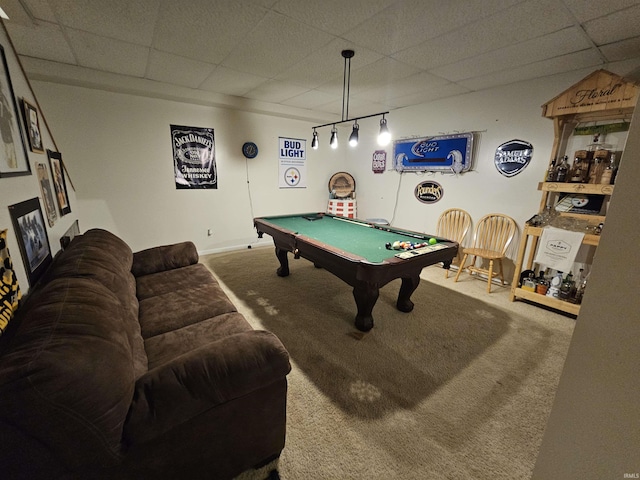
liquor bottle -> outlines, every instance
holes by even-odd
[[[590,275],[584,275],[584,269],[580,269],[580,273],[578,283],[576,287],[575,301],[577,304],[581,304],[583,298],[587,283],[588,277]]]
[[[570,167],[568,161],[568,157],[565,155],[562,161],[557,167],[556,170],[556,175],[555,182],[566,182],[568,179],[568,175]]]
[[[566,301],[571,299],[572,295],[572,291],[574,290],[575,283],[573,280],[573,276],[571,272],[569,272],[564,279],[561,284],[559,289],[558,298]]]
[[[588,152],[585,150],[575,151],[575,156],[573,164],[570,173],[569,178],[569,182],[574,183],[587,183],[588,177],[590,162],[588,158]]]
[[[553,159],[547,171],[545,182],[553,182],[555,179],[555,173],[556,159]]]

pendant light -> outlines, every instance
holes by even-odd
[[[383,116],[380,122],[380,132],[378,138],[378,143],[383,146],[388,145],[391,139],[391,135],[388,128],[386,119],[384,116],[389,113],[388,111],[349,119],[350,70],[351,72],[351,60],[356,53],[352,50],[344,50],[340,53],[344,59],[343,88],[342,107],[342,114],[341,121],[337,122],[333,122],[313,127],[312,149],[318,149],[318,135],[316,129],[328,126],[332,126],[330,141],[330,146],[335,149],[338,147],[338,141],[336,125],[349,122],[354,122],[351,134],[349,138],[349,145],[353,147],[357,146],[359,139],[359,126],[357,120],[379,116]]]

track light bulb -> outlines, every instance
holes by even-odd
[[[332,129],[330,141],[330,144],[331,148],[336,149],[338,146],[338,141],[337,130],[335,126],[335,124]]]
[[[311,145],[312,149],[317,150],[319,145],[318,144],[318,135],[314,128],[312,141]]]
[[[391,139],[391,135],[388,129],[386,120],[383,115],[383,117],[380,121],[380,131],[378,137],[378,143],[380,146],[384,146],[388,145]]]
[[[359,135],[359,125],[355,121],[352,132],[349,139],[349,146],[354,147],[358,145]]]

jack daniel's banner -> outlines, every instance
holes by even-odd
[[[217,189],[217,175],[215,157],[214,129],[210,128],[203,128],[171,125],[171,135],[173,150],[176,189]]]

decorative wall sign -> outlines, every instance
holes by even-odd
[[[416,197],[420,202],[430,204],[438,202],[442,198],[444,194],[443,187],[438,183],[434,181],[424,181],[416,186],[414,193]]]
[[[306,140],[282,137],[279,137],[279,155],[280,163],[279,188],[306,188]]]
[[[49,160],[58,206],[61,217],[71,212],[65,180],[61,154],[47,149],[47,153]]]
[[[29,284],[33,286],[46,270],[51,263],[52,257],[45,225],[40,205],[39,200],[36,196],[35,198],[16,204],[9,206],[9,209],[22,256],[24,265],[28,275]]]
[[[31,171],[25,142],[22,133],[21,125],[18,116],[18,111],[4,51],[4,49],[0,44],[0,55],[2,59],[0,66],[0,134],[3,144],[0,148],[0,177],[7,177],[25,175],[30,175]]]
[[[17,278],[14,269],[7,243],[7,229],[0,231],[0,335],[4,332],[8,324],[12,318],[19,305],[20,300],[22,296]]]
[[[386,169],[386,160],[387,154],[385,150],[376,150],[373,154],[372,165],[372,169],[374,173],[383,173]]]
[[[175,125],[170,125],[172,142],[176,189],[217,189],[218,183],[215,156],[214,130],[210,128],[204,128]]]
[[[462,173],[470,170],[472,162],[473,146],[475,134],[471,133],[457,134],[405,140],[394,141],[394,167],[398,172],[409,171],[421,171],[455,173]]]
[[[516,175],[525,169],[530,162],[533,152],[533,146],[528,142],[515,139],[504,143],[497,147],[494,158],[495,165],[499,172],[505,176],[510,177]]]

